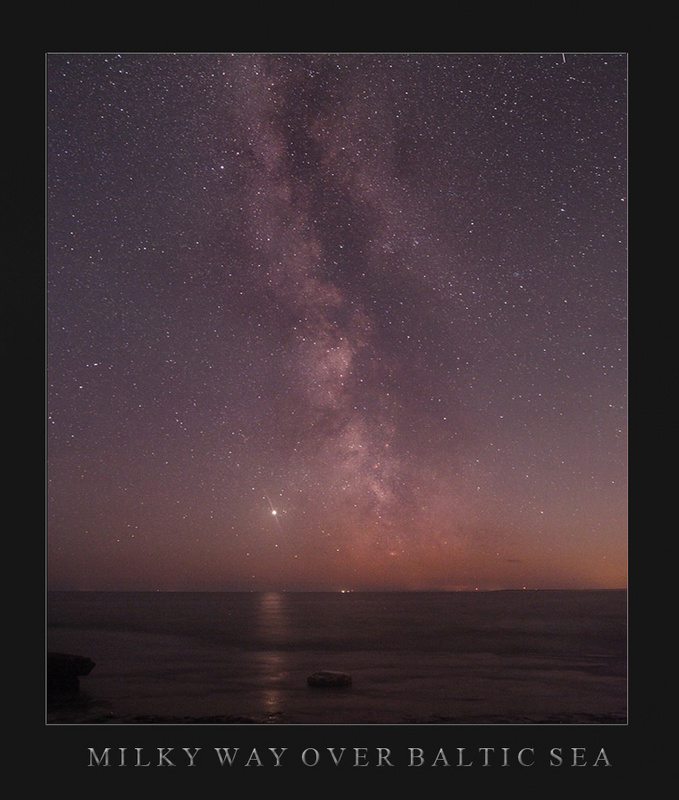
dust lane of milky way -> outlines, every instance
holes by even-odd
[[[625,54],[217,54],[59,54],[47,57],[48,243],[48,581],[51,588],[194,589],[427,589],[625,586],[626,578],[626,63]]]

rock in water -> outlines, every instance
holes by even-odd
[[[352,679],[349,674],[337,671],[326,670],[315,673],[308,677],[307,682],[309,686],[316,687],[344,687],[352,685]]]
[[[73,691],[77,692],[79,688],[79,677],[88,675],[95,666],[95,662],[88,658],[83,656],[60,653],[47,653],[47,682],[49,690]]]

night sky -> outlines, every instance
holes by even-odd
[[[388,590],[624,587],[627,581],[626,302],[627,275],[626,54],[499,53],[479,54],[113,54],[49,54],[46,59],[47,148],[47,582],[50,589],[229,590]]]

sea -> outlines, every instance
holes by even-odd
[[[46,603],[46,651],[88,656],[96,665],[75,693],[45,693],[46,725],[195,723],[312,725],[525,724],[625,724],[627,719],[627,591],[520,590],[516,591],[440,592],[48,592]],[[350,675],[350,686],[321,688],[309,685],[308,677],[325,669]]]

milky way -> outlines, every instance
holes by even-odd
[[[625,300],[626,276],[626,57],[620,54],[52,54],[47,58],[48,238],[48,578],[53,588],[232,589],[422,589],[622,586],[626,584]]]

